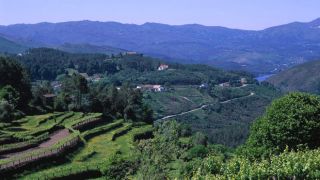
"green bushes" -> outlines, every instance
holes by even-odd
[[[136,141],[144,139],[149,139],[153,137],[153,130],[151,129],[152,130],[148,130],[134,134],[133,137],[133,141]]]
[[[82,177],[86,176],[86,174],[89,174],[93,172],[97,173],[100,177],[101,176],[101,172],[100,170],[105,164],[104,162],[100,163],[101,162],[97,163],[79,164],[74,164],[67,166],[59,167],[51,169],[45,172],[43,172],[32,174],[23,178],[24,179],[52,179],[65,178],[74,176],[79,175],[83,175]]]
[[[279,179],[320,179],[320,150],[318,149],[316,150],[312,150],[293,152],[286,151],[277,156],[278,155],[272,155],[269,160],[255,161],[251,161],[247,158],[238,156],[238,157],[233,158],[225,163],[220,159],[215,156],[210,156],[204,160],[199,169],[194,172],[193,179],[205,179],[205,177],[209,179],[270,179],[274,178]]]
[[[125,134],[131,130],[132,128],[132,124],[130,124],[126,126],[114,132],[114,133],[112,137],[112,141],[113,141],[117,140],[115,139]]]
[[[187,157],[192,159],[193,158],[198,158],[196,157],[202,158],[206,157],[208,153],[208,149],[205,146],[201,145],[197,145],[188,150]]]
[[[118,121],[114,123],[108,124],[104,126],[102,126],[86,131],[83,133],[82,134],[82,135],[86,140],[94,136],[96,136],[112,130],[122,126],[123,124],[123,120],[119,120],[121,121]]]
[[[304,93],[292,93],[274,101],[268,109],[264,116],[259,119],[253,124],[249,138],[242,151],[246,155],[255,157],[266,156],[270,153],[281,152],[288,146],[289,149],[299,149],[307,147],[313,149],[320,146],[320,98],[317,96]]]

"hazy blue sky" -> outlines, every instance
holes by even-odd
[[[195,23],[214,26],[224,26],[233,28],[250,29],[261,29],[272,26],[295,21],[309,21],[314,19],[320,17],[320,0],[0,0],[0,24],[5,25],[19,23],[58,22],[78,20],[116,21],[126,23],[142,24],[146,22],[156,22],[170,24],[186,24]]]

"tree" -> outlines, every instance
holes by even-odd
[[[282,152],[287,147],[290,149],[297,149],[300,147],[307,147],[313,149],[320,146],[320,98],[317,96],[304,93],[291,93],[273,102],[267,109],[265,114],[253,124],[249,138],[246,144],[245,150],[251,155],[260,156],[265,153],[274,152]]]
[[[62,99],[72,99],[73,104],[68,104],[68,105],[71,109],[80,110],[82,106],[82,102],[83,94],[89,93],[88,92],[89,90],[87,81],[84,77],[79,74],[76,73],[70,76],[66,76],[63,80],[63,84],[62,93],[60,93],[66,97],[62,97]]]
[[[169,171],[168,164],[177,158],[180,154],[179,138],[180,130],[179,124],[175,121],[166,121],[158,125],[156,132],[154,130],[154,138],[147,140],[141,140],[137,147],[140,165],[139,163],[138,179],[167,179]]]
[[[20,96],[19,100],[17,104],[17,108],[22,110],[26,109],[28,104],[32,97],[30,82],[29,78],[25,70],[22,66],[12,59],[1,57],[0,58],[0,88],[2,88],[5,86],[9,85],[15,89],[20,95]]]
[[[33,105],[38,106],[44,106],[48,105],[48,103],[47,105],[45,100],[44,102],[44,97],[42,97],[46,94],[50,94],[54,92],[52,87],[51,86],[49,81],[43,81],[39,83],[38,83],[32,87],[32,90],[33,98],[31,102]]]
[[[197,146],[195,145],[201,145],[206,146],[208,142],[208,140],[207,135],[206,137],[203,133],[199,132],[196,132],[192,137],[191,139],[193,144],[193,145]]]
[[[4,100],[6,101],[15,108],[18,105],[20,97],[19,91],[18,93],[12,86],[8,85],[6,86],[1,89],[0,90],[0,100]]]
[[[4,100],[0,100],[0,121],[5,122],[9,122],[14,119],[14,107],[8,102]]]

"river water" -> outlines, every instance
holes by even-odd
[[[267,80],[268,78],[274,75],[275,74],[264,74],[266,75],[262,75],[255,78],[257,80],[260,82]]]

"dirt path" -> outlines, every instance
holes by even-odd
[[[212,102],[211,104],[209,104],[203,105],[197,108],[191,110],[176,114],[166,116],[155,121],[158,121],[156,122],[171,118],[178,116],[184,115],[189,113],[203,109],[213,104]],[[254,91],[253,93],[252,91],[249,95],[236,98],[235,98],[228,100],[220,102],[219,103],[223,104],[228,103],[232,101],[237,100],[241,98],[244,98],[249,97],[255,95]]]
[[[223,101],[219,103],[224,104],[238,99],[248,97],[255,95],[254,91],[253,93],[252,91],[249,95],[236,98],[224,101]]]
[[[60,140],[68,136],[69,134],[70,136],[70,133],[68,129],[62,129],[57,131],[51,135],[49,140],[42,143],[37,147],[42,148],[44,148],[49,147],[55,144]]]
[[[48,140],[43,142],[36,147],[25,150],[18,152],[12,153],[1,155],[4,159],[19,155],[30,152],[36,150],[49,147],[55,144],[60,140],[70,135],[70,133],[68,129],[61,129],[63,130],[59,130],[50,135],[49,139]]]
[[[188,98],[184,96],[178,96],[192,103],[195,103],[192,101]]]

